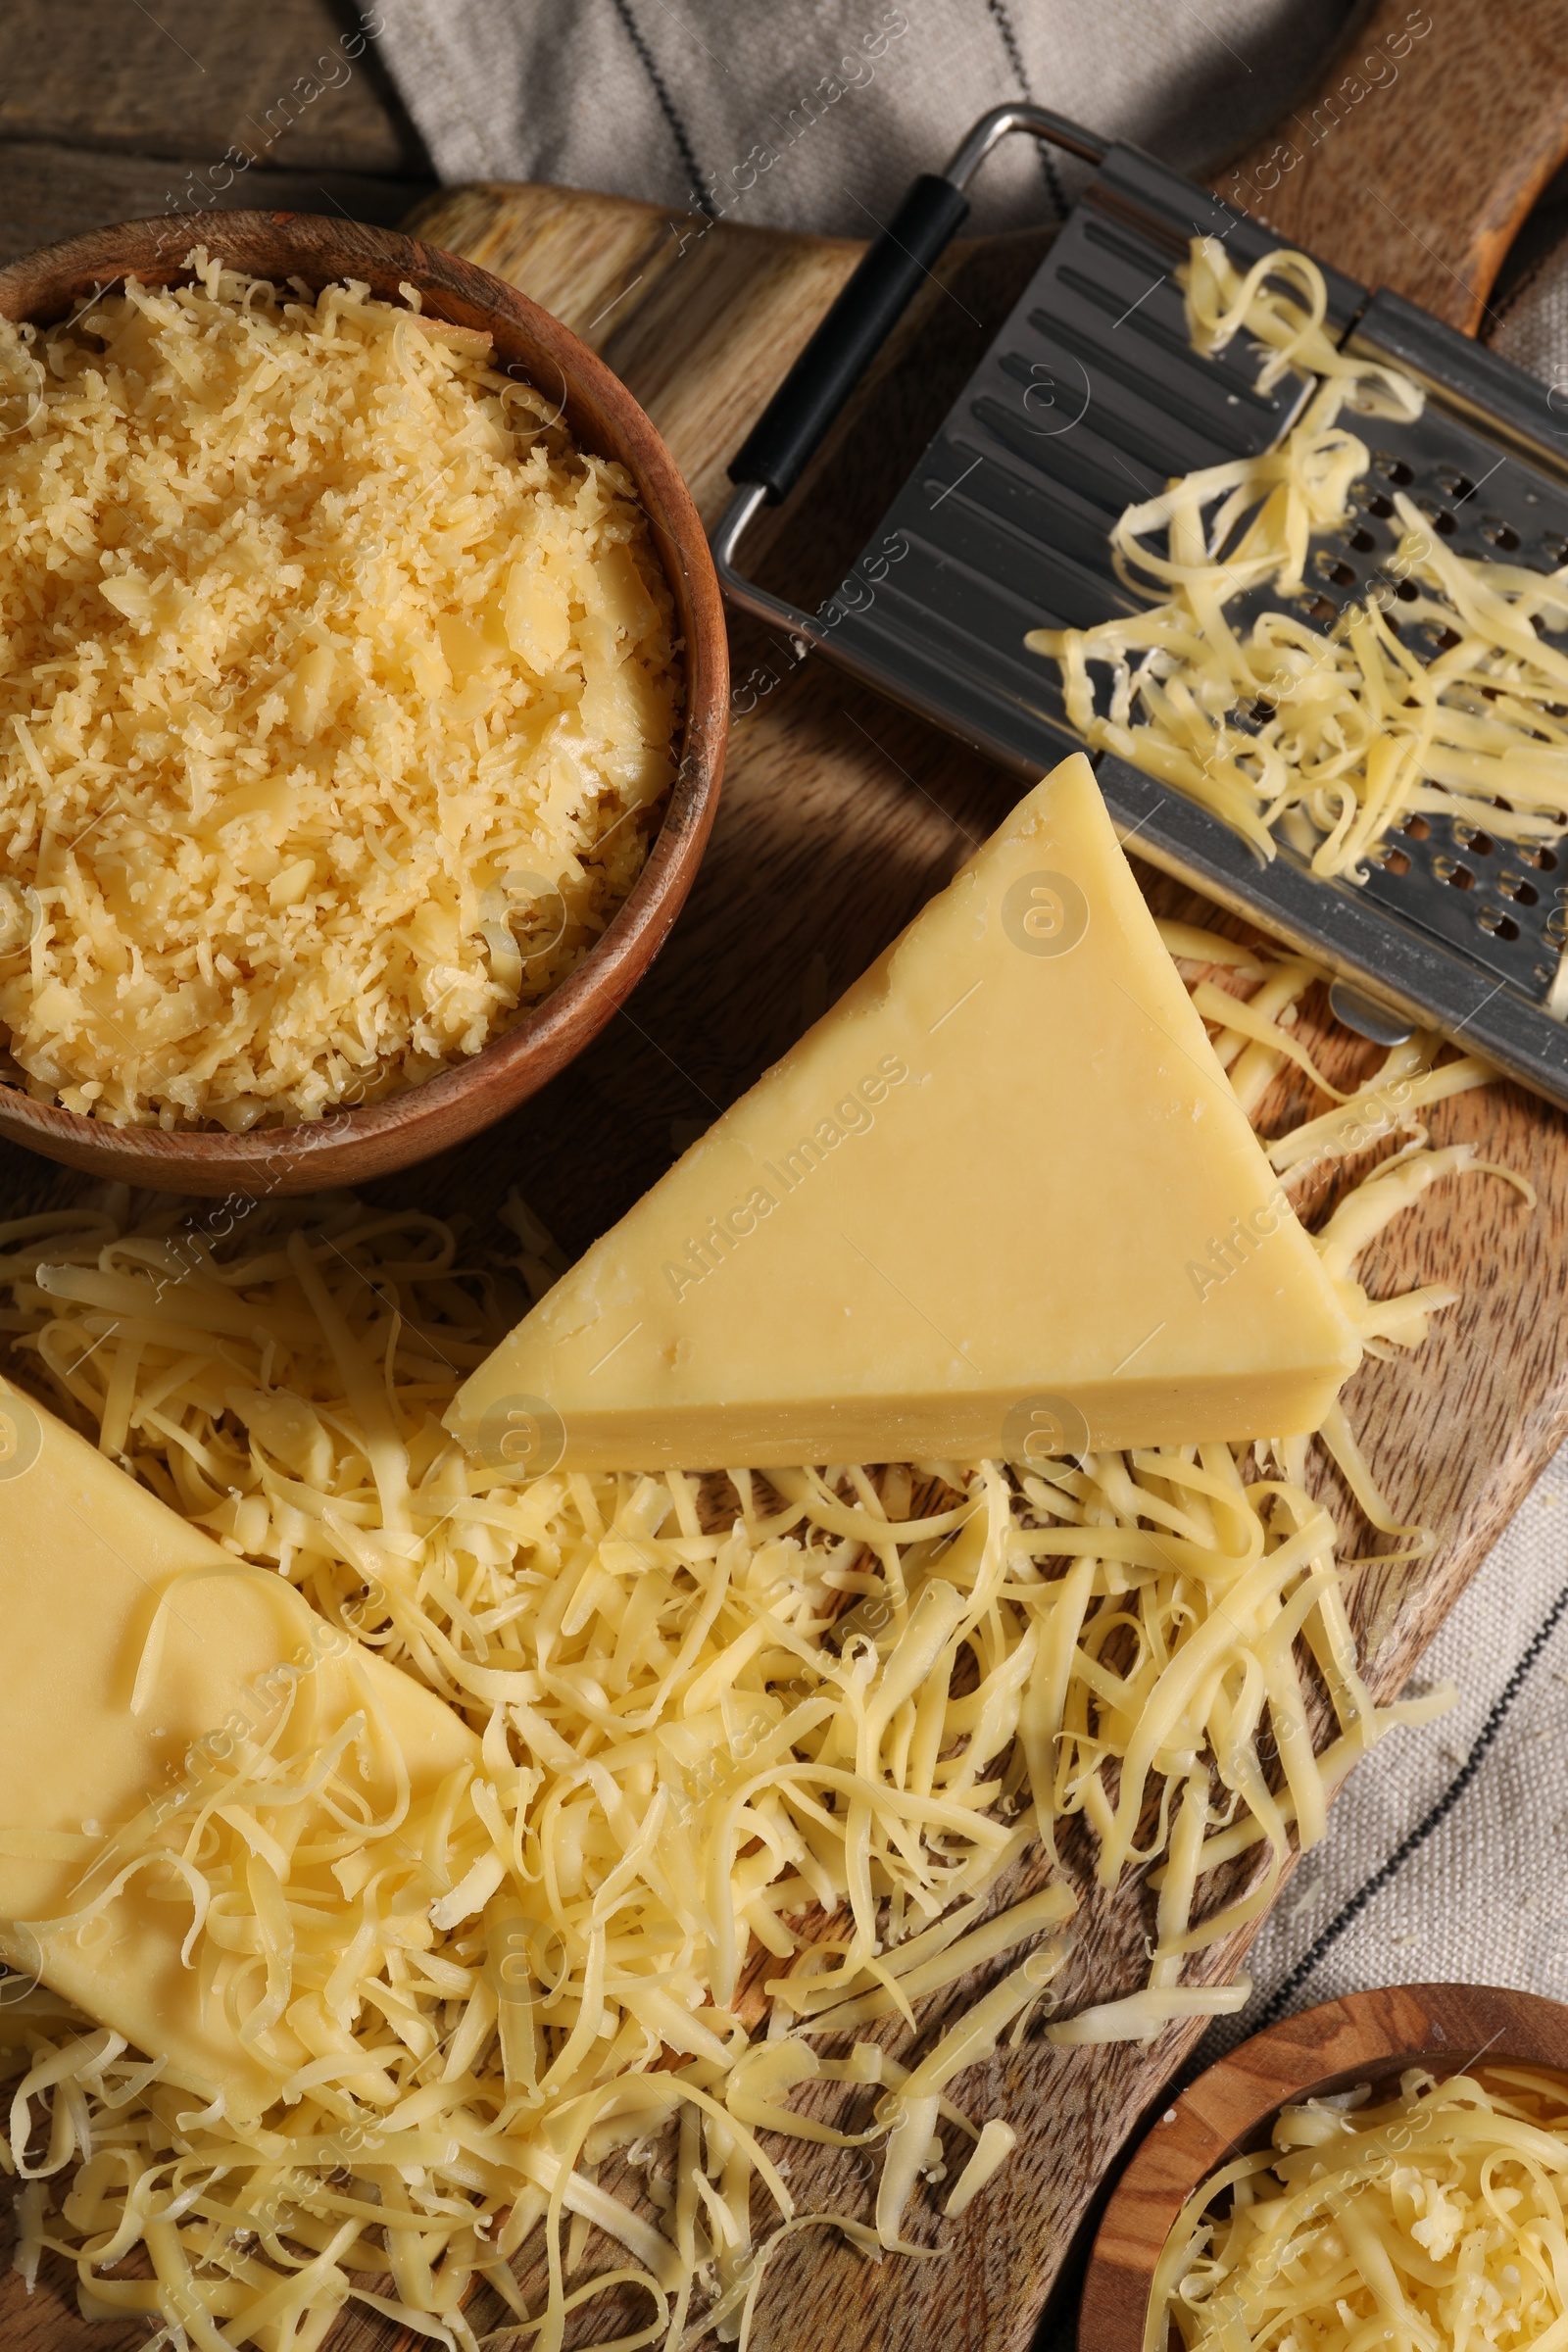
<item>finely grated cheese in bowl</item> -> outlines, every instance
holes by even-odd
[[[63,326],[0,325],[0,1036],[27,1092],[114,1125],[248,1129],[375,1100],[473,1054],[580,962],[633,887],[671,779],[682,685],[673,605],[626,469],[577,448],[541,392],[495,369],[488,336],[383,302],[353,281],[313,295],[237,275],[197,248],[194,284],[165,291],[126,280]]]

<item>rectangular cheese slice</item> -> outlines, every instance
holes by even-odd
[[[353,1646],[274,1572],[246,1567],[41,1407],[0,1382],[0,1955],[14,1971],[12,1988],[35,1978],[168,2065],[168,2078],[210,2097],[223,2087],[232,2113],[268,2103],[279,2078],[313,2055],[283,2020],[268,2036],[268,2064],[242,2046],[218,2000],[201,1998],[199,1971],[180,1960],[192,1903],[169,1873],[143,1872],[88,1926],[62,1930],[39,1925],[78,1915],[116,1876],[114,1834],[157,1802],[176,1830],[190,1820],[198,1779],[187,1760],[195,1742],[282,1730],[276,1753],[307,1755],[368,1702],[382,1717],[384,1763],[359,1783],[374,1815],[387,1817],[395,1791],[391,1740],[406,1762],[414,1802],[479,1752],[461,1717],[391,1665]],[[355,1915],[344,1901],[345,1942]]]
[[[1358,1344],[1228,1084],[1118,845],[1087,760],[1075,755],[1042,783],[871,969],[552,1290],[462,1389],[447,1423],[483,1459],[520,1469],[702,1467],[1049,1454],[1310,1431],[1358,1360]]]

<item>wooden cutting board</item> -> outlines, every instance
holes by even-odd
[[[546,1092],[469,1147],[376,1190],[483,1222],[514,1183],[573,1252],[618,1214],[858,975],[996,823],[1017,794],[1014,782],[920,721],[749,623],[733,631],[737,709],[723,806],[701,878],[663,956],[602,1040]],[[1418,1354],[1365,1366],[1348,1393],[1348,1411],[1396,1508],[1436,1531],[1439,1547],[1418,1569],[1356,1572],[1352,1608],[1379,1699],[1401,1690],[1432,1634],[1568,1429],[1568,1121],[1509,1086],[1441,1105],[1430,1118],[1434,1143],[1466,1140],[1532,1180],[1541,1199],[1534,1216],[1494,1181],[1438,1186],[1368,1253],[1362,1269],[1375,1295],[1438,1280],[1463,1293]],[[628,201],[550,188],[486,185],[432,198],[410,226],[518,284],[603,352],[662,428],[710,520],[724,502],[726,462],[858,255],[858,245],[705,222]],[[1432,0],[1432,10],[1378,9],[1327,88],[1422,18],[1395,80],[1343,107],[1332,135],[1312,141],[1313,101],[1239,168],[1275,188],[1282,228],[1306,219],[1318,252],[1427,299],[1483,300],[1512,226],[1561,154],[1567,99],[1535,55],[1562,15],[1550,0],[1519,0],[1505,18],[1473,0]],[[759,2352],[793,2352],[830,2337],[845,2352],[910,2352],[941,2338],[960,2352],[1022,2352],[1114,2160],[1202,2030],[1189,2023],[1148,2046],[1060,2052],[1037,2041],[963,2079],[965,2106],[1009,2117],[1021,2133],[1015,2157],[961,2224],[914,2223],[943,2260],[870,2266],[824,2230],[797,2235],[769,2269],[754,2339]],[[957,247],[761,549],[766,577],[812,604],[841,576],[1046,246],[1044,231]],[[1113,1900],[1086,1898],[1061,1996],[1070,2008],[1141,1983],[1152,1908],[1132,1884]],[[26,2298],[11,2276],[0,2284],[0,2340],[24,2352],[139,2344],[144,2328],[85,2328],[60,2276]],[[791,2143],[792,2184],[800,2210],[864,2211],[868,2189],[847,2156]],[[78,1195],[81,1181],[10,1149],[0,1152],[0,1215],[20,1215]],[[362,2314],[333,2331],[334,2352],[388,2347],[394,2331]],[[1192,1965],[1194,1980],[1231,1976],[1249,1938],[1237,1936]],[[1508,91],[1507,153],[1462,133],[1461,115],[1492,123]],[[1375,1057],[1340,1033],[1315,1046],[1342,1076]],[[1159,908],[1203,920],[1201,903],[1146,873]],[[1363,193],[1371,180],[1399,229],[1383,234]],[[931,2006],[930,2026],[977,1988],[971,1982]],[[1068,1867],[1088,1886],[1088,1846],[1068,1843]],[[1041,2340],[1066,2341],[1071,2317],[1059,2310]],[[1277,165],[1282,136],[1300,150],[1287,171]]]

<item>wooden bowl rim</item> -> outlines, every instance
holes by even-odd
[[[1101,2218],[1085,2278],[1077,2332],[1078,2352],[1142,2352],[1151,2282],[1160,2252],[1183,2206],[1204,2180],[1232,2157],[1253,2146],[1282,2105],[1383,2079],[1418,2062],[1450,2076],[1478,2062],[1534,2064],[1568,2076],[1568,2004],[1514,1988],[1439,1982],[1383,1987],[1342,1995],[1265,2027],[1206,2069],[1173,2103],[1162,2098],[1118,2180]]]
[[[677,770],[646,860],[631,891],[578,966],[547,996],[472,1056],[368,1105],[332,1108],[318,1120],[231,1133],[218,1128],[113,1127],[10,1087],[0,1088],[0,1133],[79,1169],[206,1195],[288,1192],[389,1172],[454,1144],[508,1113],[585,1047],[625,1000],[662,944],[688,891],[713,821],[722,775],[729,702],[727,633],[706,533],[674,460],[644,411],[605,363],[550,313],[479,266],[399,231],[299,212],[253,209],[221,213],[208,221],[153,217],[92,230],[20,258],[0,270],[0,315],[53,322],[84,288],[134,273],[145,283],[192,282],[182,257],[203,239],[235,267],[322,285],[372,266],[418,287],[427,315],[450,315],[466,306],[528,343],[559,371],[564,412],[595,408],[611,420],[621,446],[597,452],[628,465],[638,482],[683,628],[686,700]],[[40,277],[74,291],[62,300],[28,301],[24,289]],[[251,240],[281,248],[266,266],[248,249]]]

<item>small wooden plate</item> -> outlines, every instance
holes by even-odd
[[[623,463],[635,481],[664,565],[685,646],[686,706],[677,775],[643,871],[604,935],[560,987],[468,1060],[368,1105],[309,1122],[231,1135],[216,1127],[174,1131],[107,1125],[0,1086],[0,1135],[95,1176],[186,1195],[284,1195],[368,1180],[443,1151],[494,1122],[542,1086],[596,1036],[635,986],[662,943],[694,879],[717,806],[728,719],[728,655],[724,616],[705,533],[678,468],[643,410],[605,364],[551,315],[491,273],[416,239],[349,221],[282,212],[240,211],[215,216],[200,231],[229,267],[278,282],[297,277],[316,289],[352,275],[394,304],[405,281],[418,288],[426,314],[493,334],[498,365],[514,368],[560,406],[579,446]],[[19,261],[0,271],[0,316],[46,324],[74,313],[97,290],[131,272],[151,286],[190,281],[184,259],[199,231],[187,215],[104,227]]]
[[[1129,2161],[1103,2215],[1087,2273],[1078,2328],[1079,2352],[1142,2352],[1152,2278],[1169,2232],[1186,2201],[1207,2177],[1232,2158],[1266,2146],[1276,2112],[1283,2104],[1392,2077],[1418,2061],[1443,2077],[1462,2072],[1479,2060],[1530,2063],[1568,2072],[1568,2006],[1524,1992],[1494,1987],[1438,1984],[1396,1986],[1357,1993],[1306,2010],[1259,2033],[1210,2068],[1154,2122]]]

